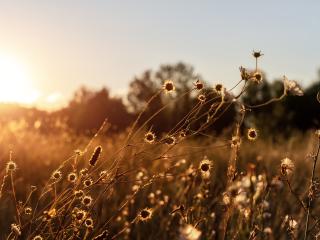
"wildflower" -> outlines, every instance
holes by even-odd
[[[91,186],[93,184],[93,180],[90,178],[89,178],[85,180],[84,179],[83,184],[86,188],[87,187]]]
[[[175,88],[173,81],[169,80],[166,80],[163,85],[163,88],[167,94],[168,93],[172,92],[176,89]]]
[[[84,168],[80,170],[80,175],[82,176],[86,176],[88,173],[88,169],[86,168]]]
[[[204,88],[204,84],[199,80],[198,80],[194,83],[193,83],[196,89],[200,91],[201,90]]]
[[[201,94],[198,96],[198,101],[199,99],[200,103],[204,103],[206,100],[206,99],[205,95]]]
[[[241,74],[241,79],[247,81],[250,79],[250,75],[246,68],[243,67],[241,65],[239,69]]]
[[[165,138],[164,141],[167,145],[173,145],[177,142],[176,141],[175,137],[171,136],[169,136]]]
[[[257,140],[256,139],[258,135],[257,130],[253,128],[249,128],[247,134],[247,138],[251,141]]]
[[[90,206],[91,205],[93,200],[91,196],[84,196],[82,200],[82,204],[86,206]]]
[[[252,55],[256,58],[258,58],[264,55],[264,54],[261,53],[261,51],[253,51]]]
[[[223,95],[225,90],[225,89],[222,84],[216,84],[214,87],[214,91],[220,95]]]
[[[79,199],[83,197],[84,196],[84,192],[82,190],[78,190],[74,192],[75,197]]]
[[[43,237],[41,235],[37,235],[33,238],[31,239],[33,240],[43,240]]]
[[[53,172],[51,177],[54,181],[58,182],[57,181],[61,180],[62,176],[62,174],[60,170],[57,170]]]
[[[77,178],[77,177],[76,173],[69,173],[67,178],[69,182],[73,182],[72,183],[76,182]]]
[[[179,230],[180,235],[179,236],[179,240],[196,240],[200,239],[202,233],[194,227],[193,226],[189,224],[185,224],[182,228],[181,226]]]
[[[151,144],[155,142],[155,134],[153,132],[149,131],[145,134],[145,139],[144,137],[145,142]]]
[[[16,170],[17,168],[17,167],[16,163],[10,160],[7,164],[6,169],[7,173],[10,172],[12,172]]]
[[[262,74],[258,71],[257,71],[253,73],[251,79],[252,80],[258,84],[262,82],[263,78],[262,79]]]
[[[283,80],[285,94],[291,93],[292,95],[297,96],[302,96],[303,94],[303,92],[301,88],[296,81],[290,80],[285,76],[284,75]]]
[[[200,162],[199,169],[201,173],[202,177],[206,179],[209,178],[210,174],[210,172],[212,165],[211,161],[206,157]]]
[[[24,209],[24,213],[27,215],[31,215],[32,212],[32,208],[31,207],[27,207]]]
[[[147,208],[146,208],[142,210],[141,210],[139,214],[139,219],[142,221],[146,221],[150,219],[152,215],[152,210]]]
[[[290,159],[286,157],[287,158],[282,159],[281,162],[281,173],[284,175],[288,175],[292,173],[294,169],[294,164],[291,159]]]
[[[232,136],[231,145],[232,148],[235,148],[240,146],[241,142],[240,138],[237,136]]]
[[[21,234],[21,229],[19,225],[15,224],[11,224],[11,230],[16,236],[20,236]]]
[[[87,212],[83,210],[79,209],[75,209],[74,214],[73,212],[73,217],[79,221],[80,221],[84,220],[87,215]]]
[[[93,222],[92,218],[87,218],[84,223],[87,228],[93,228]]]
[[[102,147],[101,146],[97,146],[99,147],[96,147],[92,156],[90,160],[89,159],[89,163],[91,166],[95,166],[102,151]]]

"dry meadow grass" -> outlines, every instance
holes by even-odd
[[[126,132],[115,135],[108,135],[108,125],[107,120],[93,137],[75,135],[65,130],[45,135],[37,131],[25,128],[17,123],[11,123],[0,128],[1,174],[0,217],[0,239],[184,239],[316,239],[319,232],[319,208],[317,204],[320,183],[316,176],[319,151],[320,132],[295,133],[288,139],[275,132],[266,137],[252,126],[245,125],[246,114],[260,107],[284,99],[288,94],[300,96],[302,92],[297,83],[284,77],[284,88],[283,95],[256,106],[247,106],[240,100],[248,85],[262,82],[257,64],[253,72],[240,68],[242,80],[236,85],[243,85],[239,93],[232,93],[220,84],[216,85],[213,92],[199,82],[195,83],[193,91],[199,95],[199,101],[186,116],[178,121],[176,127],[166,134],[156,136],[146,125],[152,118],[141,124],[138,119]],[[220,135],[209,134],[205,130],[218,119],[232,103],[236,106],[238,116],[233,126]],[[171,94],[174,90],[174,82],[166,81],[157,94]],[[210,109],[203,114],[204,103],[210,104]],[[197,126],[193,124],[204,117],[206,121]],[[143,111],[148,111],[148,105],[153,101],[152,97]],[[254,56],[257,61],[261,54],[255,52]],[[161,114],[166,105],[155,114]]]

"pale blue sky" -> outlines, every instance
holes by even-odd
[[[108,86],[115,95],[125,92],[134,75],[138,75],[148,68],[156,69],[162,63],[174,63],[181,60],[192,65],[210,83],[222,82],[229,87],[239,79],[238,66],[253,66],[254,62],[250,55],[253,49],[260,49],[265,53],[260,65],[270,79],[286,74],[290,78],[298,80],[305,86],[316,79],[317,70],[320,66],[320,1],[245,1],[211,1],[163,0],[159,1],[145,0],[141,1],[137,0],[126,1],[116,0],[49,0],[8,1],[0,0],[0,54],[11,55],[23,62],[30,69],[34,88],[41,92],[40,103],[48,95],[60,94],[59,103],[66,102],[77,88],[83,84],[92,87]]]

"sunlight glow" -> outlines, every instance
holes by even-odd
[[[15,59],[11,57],[7,56],[0,55],[0,102],[10,102],[19,103],[30,104],[35,102],[39,96],[39,92],[32,86],[32,82],[25,66]]]

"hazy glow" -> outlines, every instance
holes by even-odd
[[[39,93],[32,86],[32,82],[28,73],[24,65],[20,63],[15,59],[11,57],[5,56],[0,55],[0,80],[1,84],[0,91],[0,102],[13,102],[29,104],[35,102],[39,96]]]

